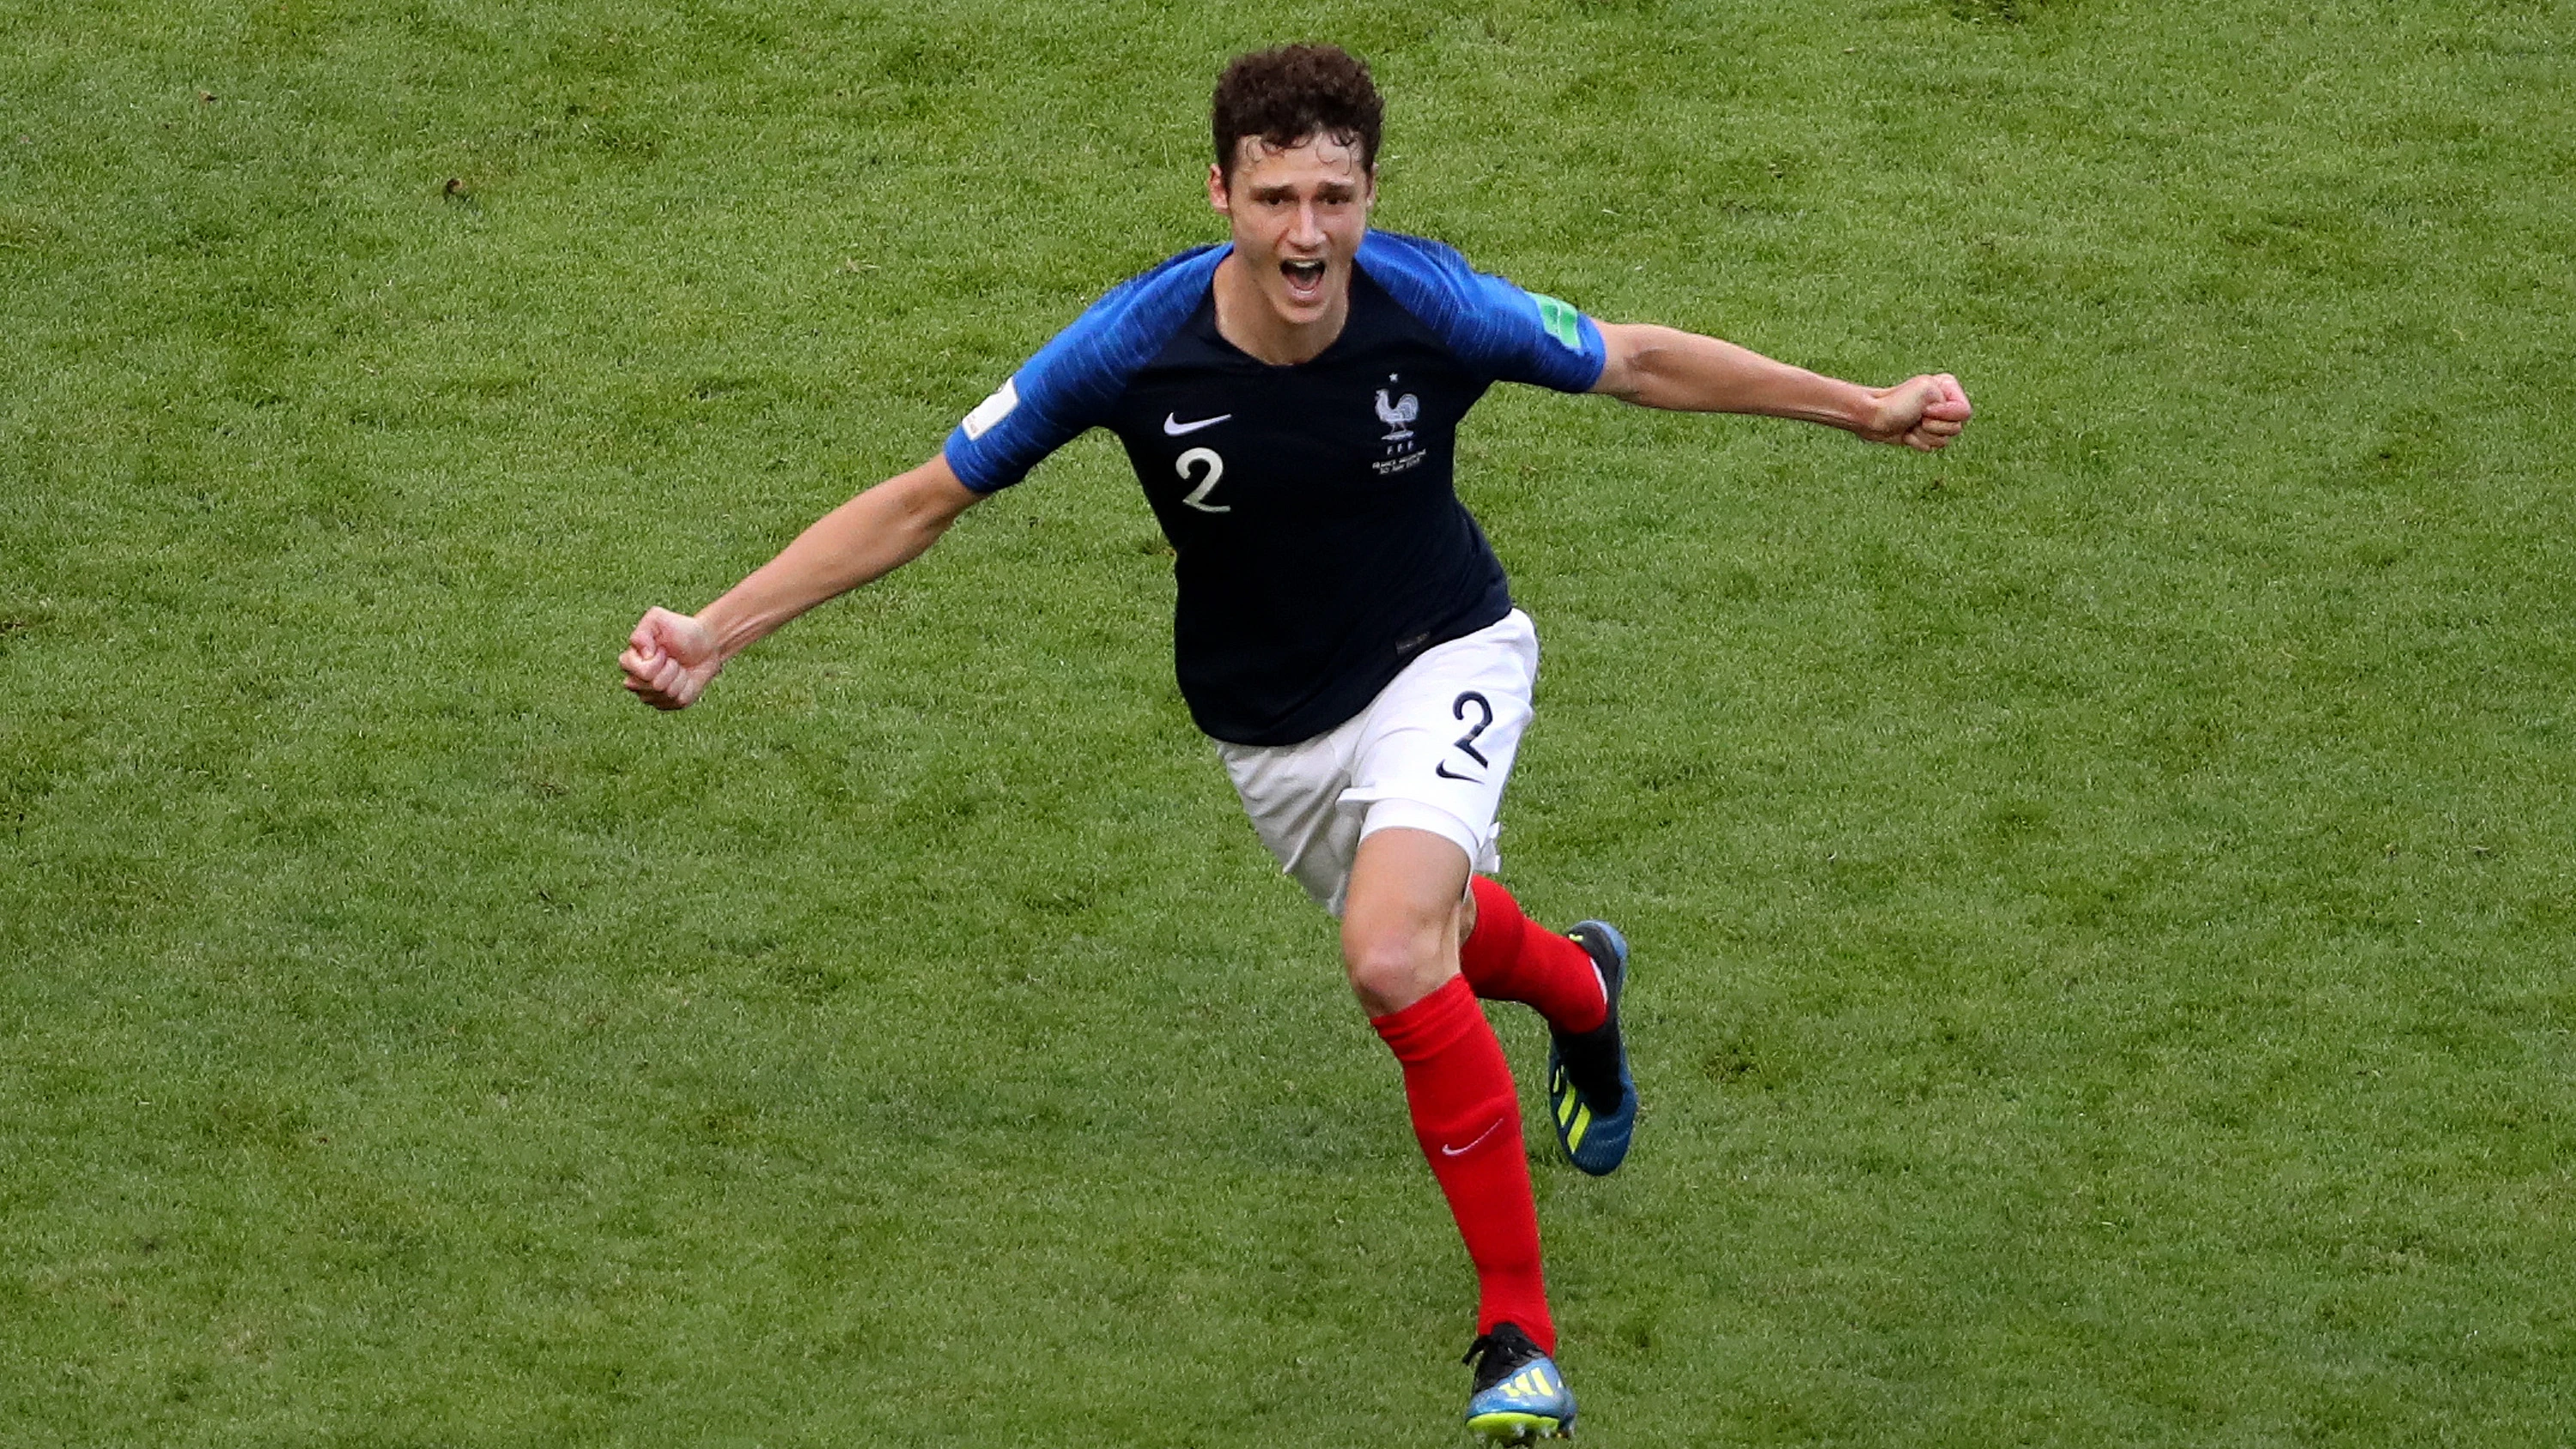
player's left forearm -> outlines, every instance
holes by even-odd
[[[1638,324],[1605,324],[1601,327],[1611,356],[1596,390],[1645,406],[1671,410],[1740,413],[1799,419],[1861,433],[1876,421],[1876,402],[1869,389],[1771,359],[1736,344],[1671,328]]]

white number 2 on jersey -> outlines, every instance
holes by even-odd
[[[1197,482],[1195,489],[1183,498],[1182,503],[1208,513],[1227,513],[1231,506],[1210,504],[1204,501],[1223,475],[1225,465],[1220,455],[1211,448],[1197,447],[1184,452],[1176,461],[1176,472],[1185,481],[1191,481],[1193,465],[1203,463],[1206,467],[1205,477]]]

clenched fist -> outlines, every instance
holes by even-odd
[[[1877,413],[1858,434],[1871,442],[1905,445],[1927,453],[1944,447],[1959,435],[1974,411],[1956,378],[1947,373],[1919,376],[1889,388],[1871,390]]]
[[[626,688],[655,708],[678,711],[694,702],[723,666],[715,634],[697,618],[658,607],[650,608],[630,634],[629,647],[618,657]]]

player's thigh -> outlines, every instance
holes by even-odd
[[[1531,722],[1537,665],[1536,635],[1526,616],[1516,611],[1499,624],[1426,652],[1370,705],[1351,768],[1352,786],[1342,801],[1364,811],[1362,835],[1397,827],[1428,830],[1457,842],[1475,870],[1493,870],[1498,863],[1499,806],[1523,736]]]
[[[1434,991],[1458,972],[1457,916],[1469,877],[1469,857],[1455,841],[1430,831],[1392,827],[1370,833],[1357,850],[1349,881],[1341,938],[1352,986],[1373,1017],[1404,1009]]]

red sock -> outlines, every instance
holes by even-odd
[[[1469,986],[1454,978],[1425,999],[1371,1022],[1402,1064],[1405,1090],[1418,1142],[1450,1206],[1479,1278],[1479,1334],[1504,1321],[1515,1323],[1551,1355],[1556,1339],[1545,1290],[1533,1194],[1526,1160],[1517,1095],[1504,1055]]]
[[[1470,881],[1477,909],[1476,925],[1461,947],[1461,968],[1477,997],[1519,1002],[1533,1006],[1557,1030],[1571,1034],[1593,1031],[1607,1020],[1607,1003],[1590,954],[1573,940],[1532,924],[1506,889],[1485,876],[1473,876]]]

